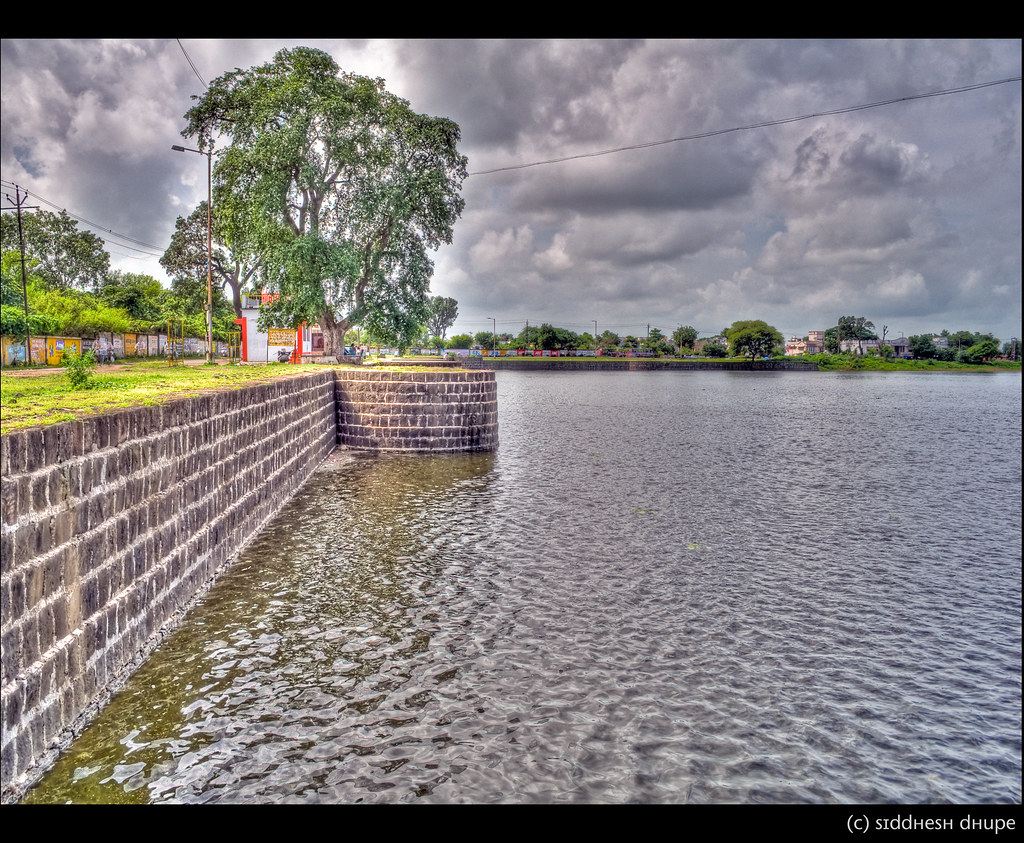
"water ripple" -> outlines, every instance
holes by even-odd
[[[959,803],[1020,801],[1020,379],[717,373],[543,374],[499,373],[502,442],[497,454],[367,458],[342,451],[329,460],[26,801],[560,803]]]

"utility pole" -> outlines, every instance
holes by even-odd
[[[25,264],[25,256],[22,217],[22,208],[38,209],[39,206],[26,206],[22,203],[28,198],[28,193],[22,196],[19,185],[15,185],[16,195],[14,200],[6,193],[7,200],[16,203],[11,207],[16,208],[17,212],[19,239],[19,245],[21,257],[21,269],[25,322],[25,363],[27,367],[31,362],[31,350],[27,292],[27,284]]]
[[[212,317],[212,160],[213,144],[211,140],[209,152],[198,149],[186,148],[179,145],[172,145],[172,150],[182,152],[191,152],[208,156],[208,197],[207,220],[207,301],[206,312],[207,334],[207,349],[206,362],[213,365],[216,361],[213,346]]]

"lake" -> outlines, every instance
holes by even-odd
[[[336,451],[24,801],[28,802],[419,803],[1020,803],[1021,797],[1021,385],[1020,374],[724,372],[524,372],[498,371],[500,445],[495,453],[436,456],[372,456]]]

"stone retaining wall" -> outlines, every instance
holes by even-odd
[[[280,507],[336,445],[333,372],[272,382],[0,436],[2,471],[2,751],[3,797],[7,802],[49,763],[208,587],[218,572]]]
[[[366,450],[447,452],[493,450],[498,442],[497,398],[495,375],[491,372],[435,370],[419,371],[359,370],[338,370],[336,379],[339,444]]]
[[[491,450],[498,444],[495,373],[455,371],[409,372],[333,369],[315,373],[1,436],[0,599],[2,603],[2,800],[12,802],[38,777],[211,585],[217,574],[278,510],[337,445],[374,450],[419,451]]]

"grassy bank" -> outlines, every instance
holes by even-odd
[[[212,389],[232,389],[277,378],[322,370],[323,366],[270,363],[262,365],[169,366],[164,362],[143,362],[132,364],[119,371],[97,371],[92,377],[87,388],[74,389],[61,369],[49,374],[18,374],[5,370],[0,377],[0,432],[76,419],[115,409],[154,404],[176,398],[193,396]]]
[[[1021,371],[1021,362],[999,361],[983,364],[970,364],[939,361],[931,359],[923,360],[886,359],[871,355],[862,356],[842,354],[838,355],[821,354],[796,359],[804,359],[814,362],[821,371],[907,371],[928,372],[945,371],[978,372]]]

